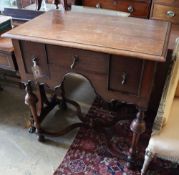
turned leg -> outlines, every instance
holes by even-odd
[[[43,119],[42,118],[42,112],[44,109],[45,105],[48,106],[49,106],[50,102],[49,102],[45,92],[45,85],[43,84],[39,84],[37,81],[37,89],[38,103],[38,113],[40,116],[39,121],[40,119],[40,123]],[[43,117],[45,117],[44,115]]]
[[[42,4],[42,0],[36,0],[36,10],[38,10],[39,11],[41,7]]]
[[[55,87],[55,90],[58,95],[61,96],[62,100],[59,107],[62,109],[66,110],[67,108],[67,104],[65,94],[64,83],[64,79],[60,85]]]
[[[55,0],[54,3],[56,5],[56,9],[59,9],[59,6],[58,5],[60,4],[60,0]]]
[[[30,116],[30,124],[29,133],[34,133],[36,129],[34,125],[34,120],[32,114]]]
[[[42,109],[44,104],[49,105],[50,104],[45,91],[45,85],[44,84],[40,84],[39,87],[40,96],[41,100],[41,105]]]
[[[150,163],[154,157],[155,156],[154,153],[150,152],[152,151],[146,150],[145,157],[145,158],[142,169],[141,170],[141,175],[145,175],[147,171],[148,167]]]
[[[72,4],[69,4],[69,6],[67,1],[69,0],[61,0],[61,2],[65,10],[69,10],[70,9]]]
[[[41,133],[40,128],[40,123],[39,118],[37,114],[37,107],[36,107],[38,100],[37,96],[33,93],[31,85],[31,84],[30,80],[25,86],[26,93],[27,93],[25,97],[25,104],[29,106],[32,116],[33,116],[34,124],[35,127],[38,135],[38,140],[40,141],[44,141],[44,137],[43,136]]]
[[[65,95],[64,82],[64,80],[61,84],[61,92],[62,102],[61,106],[63,109],[67,109],[67,105]]]
[[[130,163],[134,162],[135,154],[136,154],[136,150],[140,135],[145,131],[146,127],[144,119],[144,111],[139,110],[139,113],[138,111],[136,119],[133,120],[130,126],[130,128],[133,133],[132,143],[131,146],[129,150],[128,157],[127,168],[129,168],[129,170],[132,166],[132,164]]]

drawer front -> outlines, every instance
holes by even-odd
[[[37,61],[37,65],[39,66],[41,72],[44,77],[48,77],[49,75],[47,60],[46,52],[44,44],[30,42],[28,41],[21,41],[20,43],[20,47],[22,55],[22,57],[26,74],[32,74],[33,60],[35,57]]]
[[[179,23],[179,8],[171,6],[167,6],[158,4],[154,4],[153,8],[153,12],[151,16],[154,19],[158,19],[165,20],[175,23]]]
[[[140,95],[140,91],[142,78],[143,70],[143,61],[139,59],[129,58],[125,57],[113,56],[111,58],[110,65],[109,84],[109,88],[110,90],[119,91],[125,93],[136,95]]]
[[[106,54],[89,51],[79,49],[75,49],[66,47],[56,46],[48,45],[47,47],[48,59],[50,64],[55,64],[61,66],[62,66],[68,70],[76,71],[77,72],[88,72],[102,74],[106,74],[108,70],[108,57],[110,57]]]
[[[127,0],[129,1],[119,0],[84,0],[84,1],[83,5],[85,6],[101,8],[107,9],[116,10],[127,12],[131,14],[131,16],[146,17],[148,17],[150,9],[150,3],[147,1],[142,1],[138,2]]]
[[[129,1],[119,1],[118,4],[117,10],[127,12],[131,14],[130,16],[142,17],[147,18],[149,15],[150,8],[150,4],[145,2],[141,2]]]
[[[118,0],[84,0],[83,3],[84,6],[86,6],[100,8],[115,10],[117,10],[117,6]]]

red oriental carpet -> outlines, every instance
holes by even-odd
[[[114,126],[104,130],[102,129],[80,128],[79,132],[74,140],[62,162],[58,168],[53,175],[140,175],[140,170],[143,163],[144,152],[148,142],[150,135],[150,130],[143,134],[141,140],[139,148],[140,152],[137,153],[138,158],[136,161],[136,166],[135,170],[126,170],[124,165],[125,165],[130,144],[131,144],[132,133],[129,129],[129,125],[131,121],[130,119],[128,120],[121,120]],[[98,118],[101,122],[105,120],[110,121],[114,117],[122,114],[125,118],[137,111],[132,107],[131,108],[121,107],[121,110],[116,112],[107,110],[103,102],[101,104],[101,100],[97,99],[92,106],[89,111],[86,117],[94,119]],[[179,167],[175,164],[156,158],[150,165],[149,170],[147,175],[179,175]]]

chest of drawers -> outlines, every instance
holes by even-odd
[[[169,49],[173,50],[174,48],[176,36],[177,38],[179,35],[179,1],[177,0],[153,0],[152,3],[150,15],[150,18],[153,19],[161,20],[166,21],[170,21],[172,24],[170,39],[169,44]]]
[[[172,22],[174,24],[179,24],[179,1],[175,0],[154,0],[152,5],[151,12],[151,18],[153,19],[166,20]]]
[[[131,16],[135,17],[139,17],[146,18],[149,16],[150,8],[150,0],[83,0],[83,5],[86,6],[100,8],[115,10],[127,12],[131,14]]]

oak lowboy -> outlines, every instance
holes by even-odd
[[[66,74],[72,72],[81,74],[89,80],[97,93],[107,101],[114,99],[128,103],[135,104],[139,111],[136,118],[133,121],[130,127],[133,132],[133,138],[128,158],[129,163],[135,154],[138,141],[140,136],[145,130],[144,113],[147,109],[155,76],[156,65],[165,61],[170,30],[170,24],[166,22],[133,18],[128,18],[86,14],[68,12],[50,11],[10,31],[3,36],[12,38],[20,74],[23,82],[30,80],[34,80],[34,73],[31,68],[38,68],[35,73],[40,74],[38,81],[38,96],[33,93],[30,83],[27,83],[26,89],[27,93],[25,100],[30,107],[34,122],[34,126],[41,139],[43,133],[50,133],[43,130],[40,123],[46,115],[59,101],[56,97],[60,93],[55,93],[51,102],[46,98],[43,83],[45,83],[52,88],[56,86],[56,90],[61,88],[60,94],[62,98],[61,105],[66,108],[66,102],[76,104],[65,98],[65,91],[63,87],[63,79]],[[61,134],[70,129],[82,125],[77,124],[60,133]],[[37,110],[36,104],[38,99],[41,105]],[[80,115],[80,119],[84,122],[82,115]],[[79,112],[80,108],[76,105]],[[127,166],[130,167],[130,162]]]

